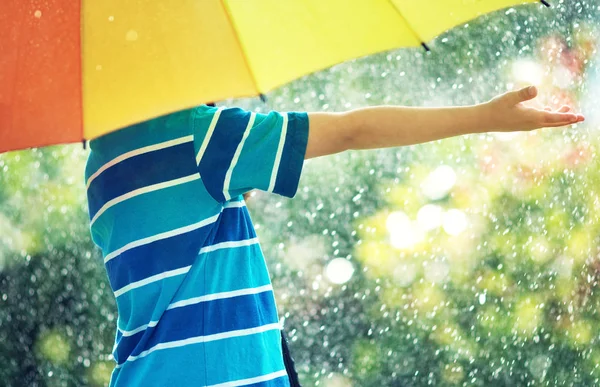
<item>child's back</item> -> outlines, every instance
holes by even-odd
[[[111,386],[195,386],[232,385],[288,386],[288,382],[281,351],[280,327],[269,275],[242,194],[250,189],[257,188],[290,196],[296,192],[308,136],[308,120],[306,114],[285,114],[255,115],[236,109],[219,109],[203,106],[196,109],[176,113],[118,131],[91,142],[86,175],[93,240],[102,250],[111,286],[116,296],[119,314],[114,356],[117,363],[111,382]]]

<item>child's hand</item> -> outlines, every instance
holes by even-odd
[[[538,109],[525,105],[524,102],[534,99],[538,93],[536,87],[532,86],[517,91],[509,92],[494,98],[482,106],[486,111],[485,116],[489,121],[489,131],[523,131],[536,129],[546,127],[557,127],[569,125],[584,121],[584,116],[580,114],[570,113],[571,108],[565,105],[553,112],[550,108]]]

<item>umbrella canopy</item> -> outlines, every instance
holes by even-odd
[[[395,48],[421,45],[445,30],[485,13],[518,4],[534,2],[538,0],[182,0],[174,1],[162,0],[3,0],[0,9],[0,152],[11,150],[92,139],[119,128],[157,116],[211,101],[262,94],[299,77],[349,59]]]

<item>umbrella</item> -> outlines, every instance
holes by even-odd
[[[164,114],[204,103],[228,98],[260,95],[299,77],[350,59],[396,48],[423,45],[443,31],[485,13],[518,4],[539,2],[535,0],[166,0],[3,0],[0,9],[0,152],[39,146],[88,140],[125,126]]]

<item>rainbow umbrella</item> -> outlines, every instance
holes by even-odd
[[[3,0],[0,6],[0,152],[91,139],[125,126],[164,114],[211,101],[262,94],[299,77],[350,59],[395,48],[423,45],[441,32],[485,13],[518,4],[537,2],[536,0],[170,0]]]

